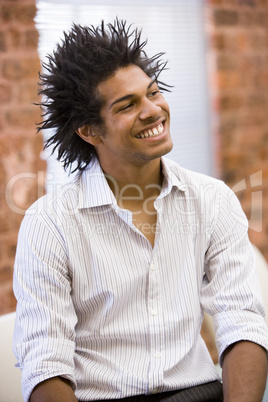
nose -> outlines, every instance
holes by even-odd
[[[150,119],[151,118],[156,119],[154,118],[158,117],[161,112],[161,107],[156,104],[146,97],[142,100],[141,107],[139,117],[142,120]]]

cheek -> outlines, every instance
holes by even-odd
[[[110,128],[117,132],[119,135],[119,133],[122,134],[130,132],[132,128],[135,123],[135,117],[134,115],[129,113],[124,115],[118,116],[114,119],[111,120]]]
[[[169,105],[165,99],[163,98],[162,106],[161,106],[163,110],[167,112],[169,116],[170,112]]]
[[[167,102],[162,94],[159,95],[161,96],[157,99],[156,104],[158,106],[166,113],[167,113],[168,117],[170,115],[170,111],[168,102]]]

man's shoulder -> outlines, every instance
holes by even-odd
[[[55,210],[55,211],[59,211],[59,206],[61,206],[60,211],[64,208],[70,209],[71,204],[73,209],[73,207],[78,205],[79,194],[80,182],[80,178],[81,174],[77,174],[71,179],[66,183],[60,186],[55,186],[55,189],[46,194],[38,199],[30,206],[26,212],[26,215],[33,214],[37,213],[42,215],[43,214],[50,213]]]
[[[163,159],[166,169],[174,174],[176,178],[180,181],[182,185],[186,186],[202,186],[207,185],[219,187],[225,186],[224,182],[221,180],[203,173],[197,172],[183,167],[176,162],[170,159],[165,157]]]

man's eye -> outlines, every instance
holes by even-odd
[[[158,90],[153,90],[150,94],[149,96],[154,96],[160,93],[160,91]]]
[[[128,109],[132,107],[133,105],[133,103],[128,103],[130,104],[125,105],[119,109],[121,110],[119,111],[123,111]]]

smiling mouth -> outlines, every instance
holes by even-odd
[[[145,138],[156,137],[162,134],[164,130],[164,128],[163,123],[161,123],[156,127],[155,127],[152,129],[146,130],[136,136],[136,138],[141,138],[141,139]]]

